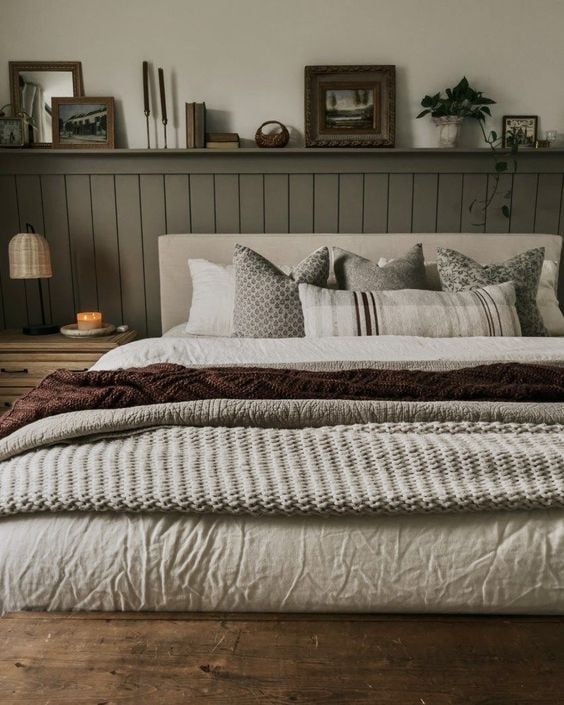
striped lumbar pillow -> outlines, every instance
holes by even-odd
[[[496,336],[521,336],[519,319],[515,307],[516,297],[514,283],[508,282],[457,293],[408,289],[404,290],[360,292],[325,289],[306,284],[299,284],[299,294],[303,309],[306,337],[394,335],[437,337]]]

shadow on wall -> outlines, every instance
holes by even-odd
[[[118,148],[128,148],[129,145],[126,126],[126,122],[124,114],[123,103],[121,99],[114,99],[115,111],[115,146]]]

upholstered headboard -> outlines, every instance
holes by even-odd
[[[313,250],[323,245],[340,247],[376,261],[381,257],[389,258],[401,255],[412,245],[422,241],[426,260],[434,260],[436,246],[445,246],[457,250],[482,262],[502,261],[527,249],[542,246],[546,247],[546,258],[560,262],[562,243],[561,235],[533,234],[486,234],[411,233],[405,234],[262,234],[255,235],[235,234],[220,235],[212,234],[172,234],[159,236],[159,261],[162,325],[163,331],[187,320],[191,301],[191,281],[187,262],[188,258],[203,258],[222,264],[231,263],[234,243],[241,243],[256,250],[275,263],[292,265],[297,263]]]

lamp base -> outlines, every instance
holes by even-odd
[[[23,327],[21,332],[25,335],[49,335],[58,333],[60,328],[58,325],[50,324],[37,324]]]

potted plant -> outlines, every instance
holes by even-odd
[[[426,95],[421,102],[421,106],[425,109],[417,115],[418,119],[430,114],[439,129],[439,146],[450,148],[456,147],[464,117],[477,120],[482,124],[487,116],[491,115],[488,105],[495,104],[494,100],[483,96],[482,92],[477,91],[470,86],[467,80],[464,76],[456,86],[446,89],[446,96],[442,96],[440,92],[432,96]]]

